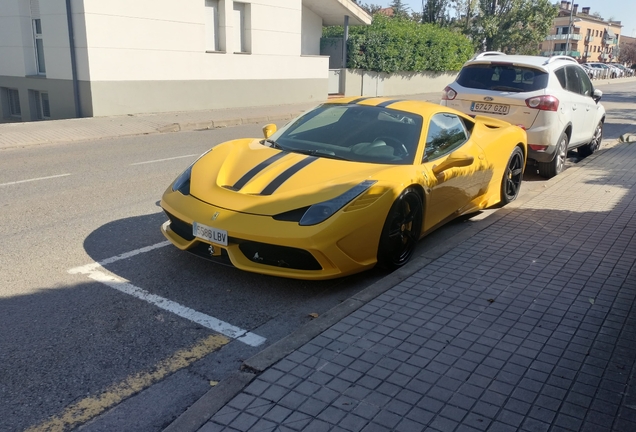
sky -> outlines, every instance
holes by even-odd
[[[620,33],[629,36],[636,37],[636,0],[576,0],[573,2],[579,5],[579,12],[584,7],[590,7],[590,13],[599,12],[604,19],[620,20],[623,26]],[[422,12],[422,0],[403,0],[406,5],[414,11],[418,12]],[[393,2],[390,0],[363,0],[362,3],[373,4],[378,4],[387,7]],[[557,3],[557,0],[553,0],[553,3]]]

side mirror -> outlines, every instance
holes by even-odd
[[[452,168],[468,166],[472,164],[474,160],[473,156],[460,152],[454,152],[449,155],[447,159],[440,164],[433,167],[432,170],[435,175],[437,175],[444,171]]]
[[[277,130],[277,126],[274,124],[268,124],[264,126],[262,130],[265,138],[266,139],[270,138]]]
[[[603,94],[603,92],[602,91],[598,89],[594,89],[593,95],[592,96],[593,100],[597,103],[600,101]]]

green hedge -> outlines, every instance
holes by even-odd
[[[420,24],[410,20],[386,17],[382,15],[375,15],[371,26],[350,26],[347,67],[351,68],[390,73],[404,71],[458,71],[461,67],[474,53],[472,44],[464,35],[430,24]],[[342,27],[326,27],[323,32],[323,37],[342,37],[344,31]]]

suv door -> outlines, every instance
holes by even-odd
[[[582,132],[582,138],[584,142],[589,142],[592,138],[597,125],[600,120],[600,117],[598,113],[599,106],[593,98],[594,89],[593,85],[586,72],[580,68],[576,68],[580,83],[580,87],[581,95],[583,98],[581,102],[585,108],[585,119],[584,128]]]
[[[578,71],[579,67],[574,65],[568,65],[554,72],[555,74],[566,91],[565,95],[567,100],[563,100],[561,106],[564,116],[572,125],[572,129],[570,139],[570,146],[583,142],[588,133],[586,123],[589,120],[587,116],[589,109],[586,98],[582,93],[582,83]]]

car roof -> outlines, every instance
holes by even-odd
[[[477,55],[467,62],[464,65],[473,64],[504,63],[508,63],[518,65],[525,65],[540,69],[547,71],[554,69],[565,64],[579,64],[576,60],[568,56],[555,56],[549,57],[525,55],[507,55],[503,53],[495,52],[485,52]]]

